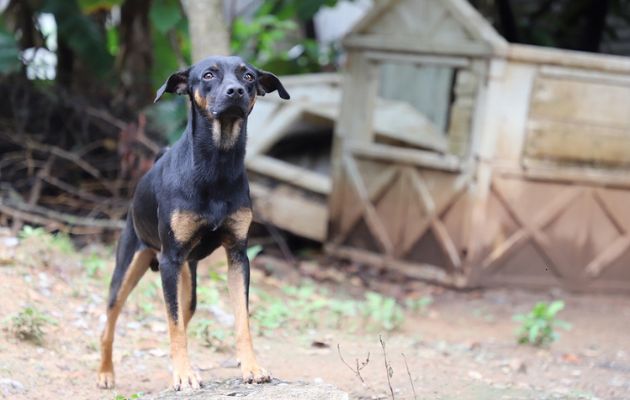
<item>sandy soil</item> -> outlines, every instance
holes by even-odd
[[[405,367],[404,353],[418,399],[630,399],[630,297],[572,295],[557,291],[536,293],[512,290],[497,290],[457,293],[426,285],[413,284],[416,295],[431,295],[434,301],[424,313],[407,313],[403,329],[385,335],[387,355],[393,370],[391,385],[396,399],[414,399],[411,383]],[[117,376],[117,389],[106,391],[96,389],[96,371],[98,364],[98,339],[103,322],[106,275],[87,278],[81,264],[66,256],[24,257],[32,251],[21,246],[22,255],[11,249],[0,252],[0,320],[5,328],[0,334],[0,397],[14,399],[114,399],[117,394],[128,396],[139,392],[150,394],[165,390],[170,384],[167,334],[162,306],[156,301],[152,312],[139,296],[132,297],[120,319],[114,358]],[[254,339],[261,363],[276,377],[290,381],[299,380],[331,383],[350,393],[352,398],[382,399],[391,398],[378,333],[360,333],[331,329],[278,329]],[[547,350],[516,344],[514,314],[528,311],[537,300],[565,299],[566,308],[559,316],[573,327]],[[191,357],[203,380],[238,376],[231,347],[222,352],[205,347],[200,339],[190,339]],[[26,306],[33,306],[56,321],[45,328],[45,341],[39,346],[16,339],[8,329],[7,319]],[[281,278],[290,275],[289,280],[304,279],[295,272],[270,278],[260,271],[273,269],[273,259],[266,258],[253,274],[253,286],[272,291],[284,284]],[[338,344],[347,363],[370,355],[370,361],[361,372],[364,383],[342,363],[337,351]],[[362,290],[354,279],[335,284],[335,295],[356,294]],[[201,309],[194,318],[212,318],[209,310]]]

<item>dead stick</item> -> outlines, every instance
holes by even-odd
[[[406,368],[407,374],[408,372],[409,380],[411,385],[414,398],[414,400],[418,399],[417,398],[417,397],[413,381],[410,371],[405,354],[403,353],[401,353],[402,357],[403,357]]]
[[[369,362],[370,353],[368,352],[366,359],[359,365],[359,361],[360,360],[356,359],[356,369],[355,369],[346,362],[341,353],[340,346],[338,343],[337,347],[339,356],[342,362],[359,378],[361,382],[365,385],[365,381],[360,372],[362,369],[366,367]]]
[[[394,392],[392,387],[390,378],[393,376],[393,369],[387,360],[386,348],[384,340],[383,340],[381,335],[379,335],[379,340],[382,347],[384,357],[384,361],[386,370],[387,380],[391,395],[392,400],[395,400]]]

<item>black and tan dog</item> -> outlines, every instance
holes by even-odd
[[[116,264],[111,283],[107,312],[107,322],[101,338],[101,361],[98,384],[102,388],[111,388],[114,384],[112,352],[116,320],[128,295],[149,268],[160,271],[167,314],[173,366],[173,384],[176,389],[200,387],[199,380],[191,367],[187,351],[186,329],[196,307],[196,267],[198,262],[220,246],[224,247],[228,256],[228,287],[235,318],[237,356],[240,361],[243,379],[248,382],[264,382],[270,379],[269,374],[259,366],[254,355],[248,317],[249,263],[246,254],[248,231],[252,217],[249,187],[244,164],[247,118],[253,107],[257,96],[277,90],[281,98],[289,100],[289,95],[275,75],[257,69],[237,57],[210,57],[181,72],[173,74],[157,92],[156,103],[165,92],[189,95],[192,105],[187,126],[181,138],[157,160],[154,166],[139,182],[117,247]]]

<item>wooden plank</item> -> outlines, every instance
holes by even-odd
[[[555,49],[536,46],[516,44],[511,44],[507,50],[507,56],[510,61],[514,61],[544,65],[554,65],[607,72],[630,74],[630,60],[628,57],[598,54],[560,49]]]
[[[303,237],[322,242],[326,239],[328,212],[325,201],[305,198],[295,191],[288,188],[271,189],[254,182],[250,182],[250,193],[252,197],[254,210],[254,219],[259,222],[270,223],[295,234]]]
[[[386,62],[392,62],[411,63],[421,65],[427,65],[444,66],[458,68],[468,68],[471,62],[467,57],[461,57],[446,55],[442,55],[438,56],[421,54],[403,53],[398,53],[383,51],[366,51],[365,56],[371,61],[376,61],[381,63]]]
[[[293,124],[299,120],[303,112],[302,108],[298,104],[287,105],[280,108],[273,117],[269,119],[269,123],[262,132],[258,132],[248,137],[248,147],[246,157],[252,157],[256,155],[264,153],[270,149],[281,137],[285,135]]]
[[[462,166],[460,161],[457,157],[448,155],[442,155],[432,152],[373,143],[366,143],[351,141],[347,145],[352,154],[358,157],[362,157],[377,160],[402,164],[406,164],[415,166],[452,172],[457,172],[461,170]]]
[[[380,254],[358,249],[342,246],[338,246],[327,244],[325,247],[326,252],[337,257],[348,259],[360,263],[366,264],[378,268],[384,268],[396,271],[410,278],[439,283],[458,288],[463,288],[467,286],[467,280],[465,276],[457,273],[449,273],[443,269],[436,266],[424,263],[411,263],[389,257],[384,257]]]
[[[626,235],[618,238],[613,242],[602,252],[586,266],[585,271],[590,278],[595,278],[599,276],[603,270],[624,254],[630,247],[630,236]]]
[[[549,159],[561,161],[574,161],[612,165],[625,165],[630,164],[630,135],[628,135],[630,128],[618,128],[590,125],[584,123],[574,122],[542,121],[530,121],[527,130],[527,139],[524,151],[526,157],[537,159]]]
[[[547,121],[562,122],[578,124],[586,124],[608,128],[618,128],[630,130],[630,112],[628,112],[628,104],[630,104],[630,86],[612,85],[599,82],[592,82],[552,78],[538,77],[535,82],[530,109],[530,119],[537,122]]]
[[[609,85],[614,85],[618,86],[623,85],[627,86],[630,85],[630,75],[609,72],[605,72],[598,70],[589,70],[574,68],[560,66],[546,65],[542,65],[539,70],[541,76],[550,78],[570,80],[574,81],[577,80]]]
[[[413,53],[424,53],[467,56],[472,57],[488,57],[493,54],[493,50],[485,43],[471,41],[458,43],[447,41],[423,41],[413,36],[399,35],[373,35],[366,34],[362,35],[349,36],[342,42],[344,47],[356,50],[378,50],[402,52]]]
[[[527,158],[522,161],[523,166],[500,163],[494,163],[493,170],[495,174],[512,178],[521,178],[533,180],[556,182],[562,182],[574,184],[581,184],[597,186],[604,186],[626,188],[630,188],[630,177],[626,168],[612,169],[608,169],[596,168],[588,166],[573,166],[554,161],[540,160]]]
[[[387,254],[392,254],[394,248],[384,226],[371,202],[365,184],[353,159],[347,155],[344,159],[344,165],[345,171],[351,183],[355,188],[361,200],[361,204],[351,206],[362,208],[366,223],[371,232],[382,246],[386,253]]]
[[[248,169],[257,173],[280,180],[280,181],[318,193],[326,196],[330,193],[332,184],[329,177],[268,156],[259,155],[246,160],[246,165]]]

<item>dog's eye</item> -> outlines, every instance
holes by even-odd
[[[206,72],[205,74],[204,72],[203,79],[206,80],[210,80],[214,78],[214,74],[211,72]]]
[[[255,79],[254,78],[253,74],[249,73],[247,73],[244,75],[244,79],[247,81],[251,82]]]

